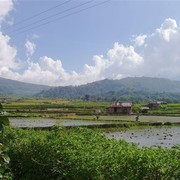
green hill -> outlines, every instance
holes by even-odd
[[[180,101],[180,81],[173,81],[166,79],[160,78],[138,77],[132,78],[126,78],[119,80],[111,80],[107,79],[100,81],[89,83],[85,85],[75,86],[55,87],[48,90],[44,90],[36,95],[38,97],[51,98],[69,98],[71,99],[82,98],[86,100],[90,99],[91,100],[105,100],[109,101],[117,99],[125,100],[129,100],[138,102],[154,100],[159,100],[176,101]]]
[[[0,76],[0,94],[1,98],[3,96],[21,96],[19,97],[31,96],[38,93],[39,92],[43,90],[46,90],[50,88],[49,86],[39,85],[32,84],[28,83],[25,83],[13,80],[2,78]]]
[[[48,86],[25,83],[8,79],[0,78],[0,97],[8,96],[17,97],[30,97],[51,98],[77,99],[91,100],[96,101],[96,100],[109,101],[120,100],[124,101],[143,102],[158,100],[161,100],[169,102],[180,102],[180,81],[173,81],[166,79],[160,78],[138,77],[132,78],[126,78],[118,80],[111,80],[107,79],[90,83],[84,85],[76,86],[66,86],[52,87]]]

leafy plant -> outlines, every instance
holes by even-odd
[[[12,175],[11,171],[9,167],[10,159],[8,155],[7,154],[7,150],[4,145],[0,143],[0,179],[4,180],[8,180],[12,179]]]
[[[8,117],[4,116],[0,116],[0,131],[2,135],[4,131],[4,126],[9,126],[10,124]]]
[[[180,176],[180,152],[178,148],[167,149],[159,148],[144,148],[140,149],[134,144],[129,144],[123,140],[117,141],[113,139],[108,139],[99,132],[84,128],[67,129],[57,126],[51,131],[40,131],[30,130],[12,129],[6,128],[3,138],[4,142],[8,147],[8,153],[11,159],[10,166],[16,179],[36,179],[40,180],[53,179],[99,179],[103,180],[108,179],[131,179],[135,180],[144,179],[158,180],[163,179],[167,180],[172,179],[177,180]]]

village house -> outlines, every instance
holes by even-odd
[[[110,114],[115,114],[113,115],[120,114],[128,114],[128,115],[132,113],[132,103],[130,102],[123,102],[115,101],[117,102],[113,102],[111,106],[107,108],[107,113]]]
[[[3,98],[1,102],[4,103],[8,103],[8,101],[5,97],[4,100]]]
[[[152,102],[147,105],[149,108],[150,109],[158,109],[162,103],[161,101],[155,101],[157,102]]]
[[[165,101],[155,101],[157,102],[152,102],[147,105],[149,108],[149,109],[153,110],[151,109],[157,109],[161,106],[159,105],[166,104],[168,103]]]

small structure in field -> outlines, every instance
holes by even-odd
[[[2,103],[8,103],[8,101],[5,97],[3,100],[2,98]]]
[[[148,104],[147,107],[148,105],[149,109],[158,109],[160,107],[161,103],[160,101],[156,101],[158,102],[153,102]]]
[[[132,113],[132,103],[130,102],[123,102],[115,101],[117,102],[113,102],[111,106],[107,108],[107,113],[110,114],[115,114],[113,115],[118,114],[128,114],[128,115]]]
[[[98,109],[95,111],[96,117],[97,121],[100,117],[101,111],[102,110]]]
[[[140,112],[143,113],[148,113],[148,112],[150,108],[148,107],[141,107]]]

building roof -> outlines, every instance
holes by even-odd
[[[149,110],[151,108],[147,107],[141,107],[141,110]]]
[[[132,103],[130,102],[121,102],[115,101],[117,102],[113,102],[111,107],[132,107]]]

